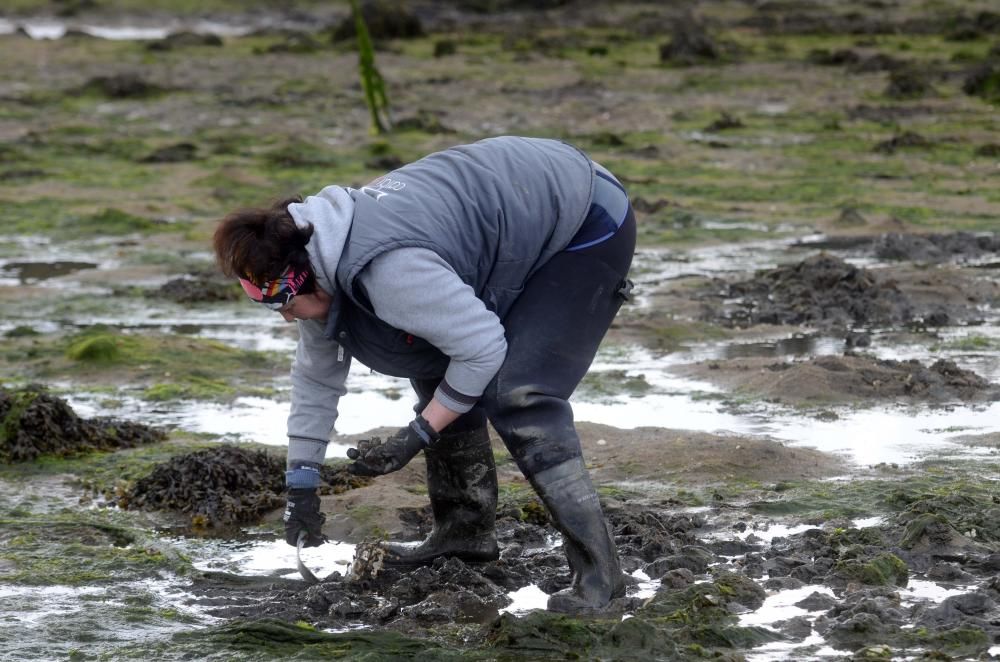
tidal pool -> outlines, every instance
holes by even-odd
[[[188,22],[173,21],[161,22],[157,25],[119,24],[103,24],[84,22],[73,22],[51,18],[28,19],[20,20],[0,18],[0,35],[12,34],[20,30],[32,39],[62,39],[68,32],[73,31],[108,40],[133,40],[138,41],[162,39],[176,32],[186,31],[202,34],[213,34],[221,36],[240,36],[248,34],[259,26],[233,24],[215,21],[203,20]]]

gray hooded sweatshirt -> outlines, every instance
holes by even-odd
[[[320,288],[334,297],[327,321],[298,321],[300,337],[292,370],[292,402],[289,420],[288,486],[306,487],[318,485],[318,467],[335,424],[352,354],[375,370],[408,378],[443,378],[434,397],[451,410],[464,413],[474,405],[505,359],[506,345],[502,321],[530,276],[545,262],[567,246],[583,222],[594,194],[594,163],[574,147],[552,140],[502,137],[447,149],[405,166],[357,190],[331,186],[288,209],[298,225],[311,224],[315,230],[307,248]]]

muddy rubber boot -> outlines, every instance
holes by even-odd
[[[431,564],[438,556],[454,557],[469,562],[483,562],[495,560],[500,556],[495,530],[497,498],[497,478],[493,454],[487,429],[482,427],[476,429],[442,434],[441,439],[425,452],[428,491],[434,520],[431,533],[425,541],[410,543],[382,543],[386,553],[383,562],[388,565],[411,566]]]
[[[550,596],[547,607],[550,611],[566,613],[582,613],[599,611],[607,606],[611,600],[625,595],[625,581],[621,571],[617,549],[611,536],[597,495],[581,458],[577,457],[528,477],[542,499],[557,529],[563,534],[565,551],[573,577],[571,586]]]

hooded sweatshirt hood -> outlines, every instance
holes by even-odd
[[[339,186],[328,186],[315,195],[309,196],[302,202],[288,205],[288,211],[298,226],[303,227],[312,225],[314,231],[306,247],[318,286],[328,294],[333,295],[338,288],[336,278],[337,269],[352,222],[355,203],[347,189]]]

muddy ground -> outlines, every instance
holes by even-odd
[[[996,487],[997,429],[962,425],[962,412],[995,411],[1000,290],[1000,131],[1000,18],[991,2],[612,2],[410,2],[370,21],[397,128],[384,136],[370,133],[343,4],[303,0],[281,9],[262,3],[12,0],[0,13],[0,465],[1,654],[16,659],[801,659],[997,659],[1000,655],[1000,495]],[[453,560],[411,572],[374,572],[369,562],[312,587],[284,567],[258,575],[194,562],[215,544],[231,556],[279,536],[282,458],[273,447],[220,445],[233,435],[193,433],[173,411],[180,403],[217,407],[246,396],[282,401],[293,334],[248,313],[238,289],[218,278],[207,252],[214,221],[232,208],[336,184],[358,185],[437,148],[503,133],[554,136],[581,146],[625,181],[639,217],[638,300],[624,308],[605,345],[612,369],[593,372],[580,389],[591,399],[658,395],[657,376],[613,363],[636,346],[688,381],[688,408],[707,400],[724,412],[752,411],[762,419],[756,433],[662,427],[579,423],[584,451],[628,572],[643,576],[607,614],[576,618],[533,612],[503,613],[517,589],[560,590],[569,572],[543,510],[498,440],[500,562],[472,567]],[[367,546],[380,539],[419,539],[430,525],[421,461],[368,484],[347,480],[339,460],[330,458],[323,502],[330,539]],[[932,433],[965,453],[929,452],[916,461],[867,465],[809,447],[808,425],[905,405],[900,419],[922,412],[959,412]],[[97,39],[94,27],[163,27],[177,33],[164,39]],[[77,414],[59,397],[81,397],[102,412],[130,411],[127,423]],[[767,432],[781,416],[805,420],[803,439],[777,440]],[[39,20],[71,29],[63,39],[36,39]],[[33,410],[23,388],[33,381],[49,388]]]

